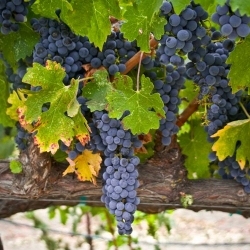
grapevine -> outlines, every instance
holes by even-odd
[[[75,173],[79,180],[96,182],[96,178],[102,176],[103,183],[101,200],[116,219],[119,234],[132,234],[133,215],[141,201],[136,191],[140,184],[140,177],[137,168],[142,159],[148,159],[152,156],[147,149],[147,143],[154,143],[159,137],[163,147],[170,147],[176,137],[189,159],[193,152],[186,151],[182,138],[195,131],[191,124],[203,125],[202,139],[209,149],[194,157],[206,157],[208,162],[201,166],[214,176],[218,173],[222,178],[234,179],[242,184],[245,192],[250,193],[249,155],[246,151],[246,142],[241,133],[241,128],[249,124],[249,98],[248,81],[250,77],[247,69],[246,75],[238,80],[238,70],[235,62],[239,60],[238,51],[244,51],[249,47],[250,19],[250,12],[245,11],[241,4],[237,5],[229,0],[222,5],[214,4],[214,13],[208,13],[199,1],[192,1],[180,7],[179,1],[156,1],[156,9],[149,9],[138,2],[131,6],[126,4],[119,6],[119,1],[110,0],[110,14],[106,10],[106,6],[99,5],[104,14],[98,18],[107,18],[99,22],[94,7],[90,6],[91,20],[85,19],[86,23],[75,23],[76,16],[86,12],[85,5],[78,8],[77,1],[64,1],[61,8],[56,4],[45,7],[46,2],[16,0],[0,1],[0,24],[1,28],[0,43],[0,82],[8,86],[8,94],[3,96],[6,109],[5,116],[0,122],[6,127],[16,126],[17,132],[15,141],[20,151],[27,149],[32,140],[42,152],[48,152],[58,161],[57,155],[64,155],[59,159],[70,165],[63,174]],[[139,28],[138,24],[139,9],[147,16],[151,17],[153,21],[143,20]],[[228,130],[233,131],[232,144],[228,150],[221,147],[228,142]],[[13,54],[6,52],[8,42],[15,47]],[[191,170],[187,162],[187,171],[192,175],[198,174]],[[131,23],[135,23],[136,34],[131,27]],[[217,170],[211,170],[213,165],[217,165]],[[19,43],[23,38],[28,40],[24,43]],[[126,10],[122,16],[121,7]],[[21,47],[24,47],[24,52],[20,53]],[[134,11],[138,16],[130,15]],[[192,95],[191,99],[185,95]]]

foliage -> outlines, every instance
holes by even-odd
[[[126,237],[118,235],[115,231],[115,221],[105,208],[87,206],[82,204],[80,204],[73,207],[59,206],[51,206],[48,210],[48,216],[51,221],[43,220],[36,211],[26,213],[26,217],[31,220],[35,228],[40,229],[42,233],[40,239],[44,241],[48,249],[63,249],[68,243],[68,240],[63,236],[67,234],[71,236],[71,240],[78,243],[74,246],[74,249],[80,249],[84,247],[91,246],[95,250],[95,240],[100,239],[107,242],[103,247],[104,250],[112,249],[115,247],[124,247],[130,246],[134,249],[140,249],[139,244],[144,241],[144,240],[135,235],[133,236]],[[147,234],[155,240],[154,246],[159,247],[157,243],[161,234],[160,230],[163,232],[170,232],[171,226],[170,216],[172,209],[158,214],[148,214],[137,211],[135,214],[135,218],[134,222],[137,228],[146,227]],[[71,230],[66,230],[62,227],[62,231],[58,230],[54,232],[55,228],[49,224],[57,223],[57,220]],[[54,236],[53,233],[59,234],[60,238]],[[68,245],[68,249],[72,249],[69,245]],[[92,242],[88,240],[92,238]],[[87,232],[91,233],[89,236]]]
[[[208,86],[210,93],[201,96],[198,87],[187,81],[184,86],[187,90],[176,91],[181,93],[182,104],[177,115],[169,116],[171,109],[165,105],[157,88],[154,76],[159,80],[166,79],[166,75],[160,75],[164,70],[166,74],[166,63],[158,59],[151,68],[145,61],[158,57],[157,50],[161,45],[166,46],[166,35],[171,36],[173,31],[168,33],[163,30],[167,27],[166,15],[160,9],[162,0],[153,0],[120,1],[116,0],[94,1],[66,0],[51,1],[45,0],[28,1],[29,13],[25,21],[19,24],[19,30],[5,35],[0,33],[0,99],[1,103],[0,116],[0,158],[8,158],[14,151],[14,135],[6,131],[18,123],[34,136],[34,140],[42,152],[50,152],[57,160],[64,161],[66,154],[62,152],[62,145],[66,147],[66,153],[74,149],[79,141],[84,151],[73,160],[66,158],[70,164],[63,174],[74,173],[81,181],[90,181],[95,184],[102,164],[101,156],[90,142],[90,137],[96,131],[91,131],[90,125],[92,117],[82,111],[79,96],[86,101],[86,109],[92,114],[96,111],[103,111],[113,118],[120,120],[124,129],[130,131],[134,135],[144,136],[148,134],[154,139],[155,132],[167,121],[178,123],[183,111],[188,110],[193,98],[197,98],[200,108],[194,116],[195,110],[189,112],[189,116],[178,135],[178,141],[186,158],[185,164],[189,178],[210,178],[210,165],[207,155],[211,150],[216,152],[215,162],[224,160],[229,156],[235,156],[242,170],[248,170],[250,160],[248,147],[249,135],[249,109],[247,106],[249,101],[250,59],[250,36],[237,38],[225,64],[230,65],[227,77],[229,85],[227,90],[232,91],[232,99],[240,89],[245,103],[234,112],[232,111],[225,124],[219,125],[220,129],[214,134],[208,136],[211,143],[207,142],[206,133],[209,129],[207,119],[213,106],[218,107],[211,102],[213,87]],[[83,40],[99,54],[105,57],[102,53],[110,36],[111,30],[121,30],[128,47],[133,45],[131,56],[126,54],[123,58],[120,51],[116,50],[115,64],[126,58],[124,73],[111,73],[109,66],[100,65],[94,69],[91,58],[83,65],[79,66],[85,75],[71,77],[65,82],[67,68],[49,54],[38,63],[34,60],[40,40],[40,34],[34,31],[31,24],[34,18],[51,18],[61,22],[77,35],[81,35]],[[217,5],[224,5],[227,0],[194,0],[194,4],[200,4],[208,13],[206,20],[201,22],[206,34],[212,35],[214,25],[211,16],[215,12]],[[93,214],[98,213],[110,223],[102,227],[113,232],[114,241],[109,244],[123,245],[128,239],[116,236],[113,227],[114,218],[102,210],[89,210],[85,207],[80,212]],[[231,12],[237,11],[250,17],[250,4],[244,0],[230,0]],[[154,142],[150,143],[136,151],[143,161],[152,156],[154,151]],[[190,0],[173,0],[172,4],[174,13],[178,15],[190,4]],[[32,63],[27,63],[27,71],[23,76],[19,71],[19,64],[32,56]],[[156,227],[152,222],[157,218],[153,216],[147,218],[150,227],[149,234],[156,236]],[[12,173],[19,173],[23,170],[16,160],[11,162]],[[185,194],[181,198],[184,207],[193,203],[192,197]],[[18,75],[23,85],[15,85],[10,78],[10,68],[15,74],[15,81]],[[66,223],[69,209],[64,210],[60,208],[62,223]],[[186,62],[190,61],[190,55],[183,55],[181,51],[176,52]],[[224,43],[226,37],[220,36],[212,41]],[[74,230],[76,230],[79,219],[74,222]],[[49,243],[45,228],[43,231],[44,236]],[[32,217],[37,224],[41,224],[36,218]],[[119,21],[113,22],[112,18]],[[53,245],[51,249],[58,247]],[[108,151],[100,153],[103,155]],[[73,47],[78,45],[73,43]]]
[[[248,152],[248,138],[246,135],[245,131],[249,131],[250,127],[249,126],[250,119],[245,119],[247,120],[241,120],[232,122],[227,124],[224,128],[220,130],[215,134],[214,133],[213,137],[219,137],[219,138],[214,144],[212,148],[215,152],[216,150],[217,155],[220,160],[224,160],[227,156],[233,156],[236,150],[236,159],[243,170],[244,166],[245,168],[246,162],[250,160]]]
[[[96,177],[98,176],[100,168],[100,163],[101,165],[102,159],[99,153],[94,154],[90,151],[88,150],[84,150],[82,154],[78,156],[64,172],[63,175],[65,175],[69,173],[76,173],[78,177],[79,180],[84,181],[90,181],[96,184]]]
[[[114,80],[113,85],[115,89],[108,93],[107,97],[108,103],[108,110],[111,118],[121,118],[125,111],[127,110],[131,113],[129,115],[122,119],[125,129],[130,129],[135,134],[148,133],[150,129],[157,129],[159,125],[159,120],[164,116],[163,107],[163,103],[158,93],[151,94],[153,90],[153,85],[150,80],[143,75],[141,79],[141,89],[137,88],[136,90],[133,90],[133,83],[132,79],[128,77],[122,76]],[[147,121],[145,121],[145,117],[147,117]],[[135,123],[134,121],[138,121]]]
[[[19,107],[20,116],[22,116],[20,123],[29,124],[35,124],[31,131],[37,131],[36,140],[41,152],[48,151],[52,152],[53,154],[59,149],[58,140],[61,139],[67,146],[71,141],[73,136],[81,137],[82,141],[87,140],[88,132],[86,121],[82,116],[79,110],[79,105],[76,100],[76,96],[78,88],[78,80],[72,80],[70,86],[64,86],[61,80],[65,77],[65,72],[61,66],[55,62],[47,61],[47,64],[45,68],[38,64],[34,63],[33,68],[30,68],[22,81],[28,83],[32,86],[41,88],[41,90],[33,92],[27,92],[27,99],[21,107]],[[45,103],[50,103],[48,111],[42,113],[42,108]],[[84,131],[79,131],[77,122],[81,122],[81,127]],[[74,120],[69,117],[80,117]],[[63,113],[67,112],[68,116]],[[66,126],[68,130],[64,130]]]
[[[249,51],[250,45],[250,39],[248,36],[245,40],[238,44],[234,50],[230,55],[227,61],[227,63],[232,64],[231,69],[228,76],[229,76],[230,80],[230,85],[232,86],[233,92],[237,92],[240,89],[244,89],[248,86],[248,95],[250,92],[248,84],[250,79],[249,66],[249,54],[245,52]],[[244,74],[239,74],[239,72],[244,72]],[[240,57],[238,56],[241,55]]]

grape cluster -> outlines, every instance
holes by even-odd
[[[156,52],[156,62],[166,67],[166,75],[164,79],[157,79],[157,75],[150,72],[149,76],[153,82],[156,90],[161,96],[164,103],[164,108],[166,117],[160,121],[160,129],[162,133],[162,141],[163,145],[169,145],[171,142],[171,135],[178,133],[178,127],[176,124],[176,115],[178,112],[178,106],[181,101],[178,95],[179,91],[183,88],[185,80],[186,69],[182,55],[189,53],[197,49],[200,54],[204,53],[204,49],[200,47],[203,45],[206,46],[211,40],[207,33],[206,29],[200,24],[203,20],[207,19],[208,15],[206,11],[203,10],[201,6],[193,4],[189,6],[178,15],[174,14],[174,12],[171,3],[165,1],[161,7],[161,14],[166,18],[168,22],[165,26],[165,32],[160,41],[160,45]]]
[[[179,95],[179,91],[183,87],[185,80],[185,74],[186,70],[185,66],[175,66],[169,63],[164,69],[163,75],[165,74],[164,78],[159,78],[155,71],[150,71],[145,73],[151,80],[153,82],[155,91],[160,94],[162,100],[164,104],[165,118],[160,119],[160,126],[159,128],[161,132],[162,136],[162,144],[166,146],[170,145],[172,135],[176,134],[180,130],[176,124],[177,119],[176,115],[178,112],[178,106],[181,102]]]
[[[40,33],[41,39],[39,43],[35,47],[33,55],[34,61],[44,65],[48,59],[58,62],[64,67],[67,75],[64,80],[64,84],[68,84],[70,79],[73,78],[83,77],[85,73],[83,66],[89,64],[92,68],[97,69],[104,66],[108,71],[110,75],[114,75],[118,72],[123,72],[127,69],[125,63],[136,54],[139,49],[136,45],[136,42],[132,42],[128,41],[123,37],[123,33],[117,32],[113,32],[107,37],[107,41],[104,43],[102,51],[101,51],[91,43],[87,37],[77,36],[70,30],[68,26],[63,23],[45,18],[38,19],[32,19],[31,23],[34,30]]]
[[[199,5],[190,5],[178,15],[174,13],[171,3],[165,1],[162,6],[160,10],[162,15],[166,18],[168,22],[164,28],[166,34],[163,37],[160,42],[161,46],[158,50],[159,61],[163,64],[166,65],[170,63],[177,66],[183,64],[183,58],[179,55],[184,55],[193,50],[197,45],[200,42],[205,45],[209,42],[206,34],[206,30],[200,23],[204,20],[208,18],[208,13]]]
[[[94,134],[92,130],[92,149],[103,151],[104,155],[104,161],[105,169],[103,175],[104,184],[102,189],[103,193],[101,200],[104,202],[110,213],[115,215],[118,222],[117,226],[119,234],[131,234],[132,230],[131,224],[133,221],[133,213],[135,212],[140,200],[137,196],[136,190],[139,186],[139,181],[137,180],[138,174],[136,167],[140,161],[138,157],[134,156],[134,147],[141,147],[142,144],[138,137],[133,135],[129,130],[125,131],[122,126],[120,120],[109,118],[107,113],[96,111],[93,117],[93,123],[90,124],[91,128],[95,127]]]
[[[21,127],[20,123],[16,123],[17,133],[15,137],[15,143],[16,143],[19,150],[23,150],[26,149],[31,138],[31,134],[25,130],[25,129]]]
[[[219,161],[218,164],[219,167],[218,174],[223,177],[221,178],[228,179],[234,179],[243,186],[244,190],[246,193],[250,193],[250,170],[246,168],[247,169],[241,169],[239,164],[236,160],[235,154],[234,156],[230,157],[228,157],[224,160],[223,161]]]
[[[211,103],[207,111],[207,118],[208,124],[205,128],[208,134],[208,141],[215,141],[210,136],[215,133],[225,125],[229,121],[230,117],[236,115],[239,110],[239,102],[242,92],[240,91],[234,94],[233,94],[227,78],[230,66],[225,63],[229,55],[228,47],[233,48],[233,46],[228,39],[225,43],[215,42],[215,43],[211,41],[209,45],[205,48],[203,56],[194,51],[188,53],[188,57],[191,61],[187,65],[187,76],[194,81],[195,84],[199,87],[200,91],[199,98],[201,99],[205,98],[207,103]]]
[[[206,116],[207,125],[204,127],[208,135],[207,140],[212,143],[217,139],[209,137],[214,134],[219,130],[223,128],[228,122],[238,119],[238,115],[240,110],[239,102],[242,96],[242,91],[239,91],[233,94],[232,89],[229,85],[229,81],[227,77],[230,67],[226,62],[230,52],[234,47],[234,41],[227,39],[222,42],[215,42],[211,41],[205,48],[201,46],[201,47],[187,54],[190,61],[187,65],[187,76],[199,87],[200,91],[199,98],[205,100],[209,104]],[[244,186],[245,192],[250,192],[250,187],[248,179],[248,170],[241,170],[239,165],[234,156],[232,157],[227,157],[224,161],[219,161],[214,151],[209,154],[209,160],[217,162],[219,167],[218,173],[224,178],[233,178]],[[202,50],[202,54],[198,52]]]
[[[212,15],[212,21],[220,25],[220,30],[223,36],[227,37],[230,39],[234,40],[238,37],[242,37],[243,38],[247,36],[250,32],[250,28],[249,25],[250,21],[250,17],[243,15],[240,14],[239,9],[234,12],[233,12],[230,6],[230,1],[228,0],[225,4],[221,6],[219,5],[217,6],[216,11],[217,12]]]
[[[5,35],[9,34],[12,30],[13,31],[15,32],[19,30],[19,25],[18,23],[24,22],[26,21],[26,17],[28,13],[28,3],[23,0],[1,0],[0,3],[0,15],[1,33]]]
[[[60,145],[60,149],[68,153],[68,157],[73,160],[86,149],[92,150],[94,152],[103,152],[104,165],[102,169],[103,173],[103,194],[101,200],[109,210],[111,214],[115,214],[119,234],[131,234],[132,230],[133,215],[140,201],[137,195],[136,189],[139,187],[138,174],[137,166],[140,162],[139,158],[134,155],[134,148],[138,148],[142,146],[142,143],[137,136],[133,135],[130,130],[124,130],[120,120],[110,118],[106,112],[100,111],[95,111],[93,114],[93,118],[89,126],[91,130],[90,141],[87,145],[83,146],[79,141],[75,142],[73,147],[68,147],[61,142]]]
[[[215,161],[219,167],[218,172],[218,173],[222,178],[227,179],[234,179],[243,186],[244,190],[246,193],[250,193],[250,174],[249,167],[245,167],[242,171],[239,164],[236,160],[236,156],[234,154],[232,157],[228,157],[224,160],[223,161],[219,161],[215,153],[216,152],[211,152],[209,156],[209,160],[211,161]],[[247,119],[247,117],[245,113],[242,109],[239,109],[238,113],[233,116],[229,116],[229,122],[238,120],[242,120]],[[250,112],[250,102],[246,101],[247,102],[244,104],[246,112]],[[236,145],[236,149],[237,149],[239,145]]]
[[[5,72],[8,82],[12,84],[12,88],[13,90],[22,89],[29,89],[30,87],[30,85],[22,82],[22,79],[25,74],[27,71],[27,67],[31,65],[32,63],[32,59],[31,57],[27,57],[24,59],[22,59],[17,62],[17,72],[15,73],[9,64],[5,61],[5,68],[6,68]]]

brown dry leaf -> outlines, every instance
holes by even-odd
[[[139,153],[146,154],[148,153],[147,149],[143,146],[139,148],[135,148],[134,151],[135,153]]]
[[[66,174],[75,172],[77,175],[79,180],[84,181],[90,181],[94,184],[96,185],[96,178],[98,175],[101,167],[100,166],[102,159],[99,153],[97,153],[93,154],[93,152],[85,149],[81,155],[80,155],[73,161],[75,165],[69,165],[67,169],[63,172],[63,176],[67,175]]]
[[[152,141],[152,135],[149,133],[147,134],[140,135],[138,136],[139,138],[142,142],[142,144],[146,144]]]

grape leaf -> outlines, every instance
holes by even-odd
[[[1,51],[3,54],[4,59],[10,64],[12,68],[16,68],[16,64],[19,59],[24,58],[31,55],[34,47],[35,45],[39,40],[39,34],[33,31],[31,27],[27,24],[26,23],[22,23],[18,32],[13,32],[7,35],[4,35],[0,33],[0,45]]]
[[[76,34],[84,36],[88,36],[91,42],[95,43],[96,46],[102,49],[103,44],[106,40],[107,36],[111,33],[111,24],[109,18],[110,16],[114,16],[119,19],[121,17],[119,4],[119,0],[91,0],[82,2],[78,0],[71,0],[72,10],[66,9],[61,12],[60,17],[71,29]],[[79,23],[79,17],[81,17],[83,21]]]
[[[247,161],[250,161],[249,147],[250,133],[249,135],[250,127],[250,119],[244,119],[246,120],[242,120],[234,121],[229,123],[222,129],[216,132],[212,137],[219,137],[217,141],[213,144],[212,150],[215,151],[217,156],[220,161],[224,160],[227,156],[232,156],[236,153],[236,159],[240,165],[241,169],[243,169]]]
[[[210,178],[209,167],[209,162],[208,155],[211,151],[211,144],[206,141],[207,134],[204,130],[204,128],[200,123],[200,119],[193,119],[189,121],[191,128],[188,133],[184,133],[179,136],[179,142],[182,149],[182,153],[188,157],[185,160],[185,166],[188,172],[188,178],[192,179],[201,178]]]
[[[247,14],[245,15],[250,16],[250,8],[249,1],[243,0],[230,0],[230,5],[232,10],[235,11],[238,9],[239,9],[241,15]]]
[[[244,41],[236,46],[234,50],[230,53],[226,63],[231,64],[231,67],[229,72],[228,77],[230,80],[229,84],[232,88],[233,93],[237,92],[240,89],[244,89],[242,88],[248,87],[248,94],[250,94],[250,73],[249,69],[250,65],[250,36],[248,36]]]
[[[35,137],[36,141],[40,148],[40,152],[49,151],[55,153],[59,147],[58,140],[62,140],[67,145],[69,145],[73,137],[76,133],[76,126],[81,126],[81,136],[84,138],[88,138],[88,126],[86,120],[81,119],[82,124],[75,124],[74,120],[65,115],[71,107],[72,103],[76,98],[79,82],[78,80],[72,79],[69,86],[65,86],[63,83],[63,79],[66,74],[60,64],[51,61],[47,61],[46,68],[37,63],[33,63],[33,68],[28,68],[27,72],[23,78],[23,82],[29,83],[33,86],[41,86],[42,90],[31,92],[26,92],[27,96],[28,96],[22,107],[19,108],[20,115],[19,116],[19,120],[21,124],[25,123],[32,124],[35,122],[34,129],[37,133]],[[49,109],[42,113],[42,107],[48,103],[50,104]],[[80,121],[77,118],[75,121]]]
[[[55,19],[59,20],[57,13],[56,15],[56,10],[60,10],[63,12],[67,11],[65,10],[69,10],[73,11],[72,5],[66,0],[58,0],[54,1],[48,0],[36,0],[34,4],[32,5],[32,9],[35,14],[38,14],[44,17],[50,18],[51,19]]]
[[[88,107],[92,112],[98,110],[100,111],[105,109],[107,105],[106,96],[109,91],[111,91],[111,85],[107,78],[108,74],[106,70],[100,70],[102,71],[97,71],[93,74],[94,80],[88,83],[83,89],[83,96],[90,100],[86,103]]]
[[[190,0],[177,0],[171,1],[172,4],[175,12],[178,16],[180,14],[182,10],[184,10],[186,6],[190,4]]]
[[[85,149],[81,155],[77,156],[77,158],[73,161],[74,165],[70,164],[64,172],[63,171],[63,176],[64,176],[69,173],[76,173],[78,177],[79,180],[84,181],[90,181],[94,184],[96,185],[96,177],[98,176],[100,168],[101,168],[100,165],[102,161],[102,158],[101,158],[99,153],[93,153],[92,151]]]
[[[6,114],[9,115],[10,118],[16,121],[20,120],[19,119],[18,112],[18,108],[23,106],[23,103],[26,99],[24,94],[17,90],[17,92],[15,91],[13,91],[12,95],[11,93],[8,99],[8,103],[12,105],[11,106],[7,108]]]
[[[10,168],[11,172],[15,174],[23,172],[22,171],[22,165],[19,161],[15,160],[12,160],[10,163]]]
[[[1,88],[0,95],[0,101],[1,105],[0,114],[0,124],[4,125],[2,126],[10,127],[14,126],[14,121],[7,115],[6,111],[9,106],[7,99],[9,96],[9,85],[5,76],[4,75],[4,65],[3,65],[0,60],[0,90]]]
[[[87,123],[87,121],[85,117],[84,117],[80,111],[71,119],[74,121],[75,125],[73,129],[74,129],[75,135],[78,140],[84,145],[88,142],[90,138],[89,139],[89,134],[86,133],[86,131],[90,131],[90,129]]]
[[[109,92],[107,96],[109,116],[112,118],[121,118],[125,111],[129,110],[131,113],[122,120],[125,129],[131,129],[132,133],[135,134],[148,133],[150,129],[159,129],[159,121],[164,115],[164,111],[163,109],[164,105],[158,93],[152,94],[153,89],[153,85],[149,78],[147,78],[142,74],[141,81],[141,90],[133,90],[133,82],[131,78],[127,76],[120,75],[119,77],[115,78],[113,82],[114,90]]]
[[[164,33],[164,25],[166,22],[165,18],[159,17],[159,10],[162,4],[162,0],[145,0],[143,1],[137,1],[137,3],[132,6],[128,6],[124,15],[126,22],[122,24],[121,30],[124,34],[127,39],[131,41],[136,39],[137,43],[141,50],[147,52],[150,50],[149,41],[151,31],[158,40]]]

